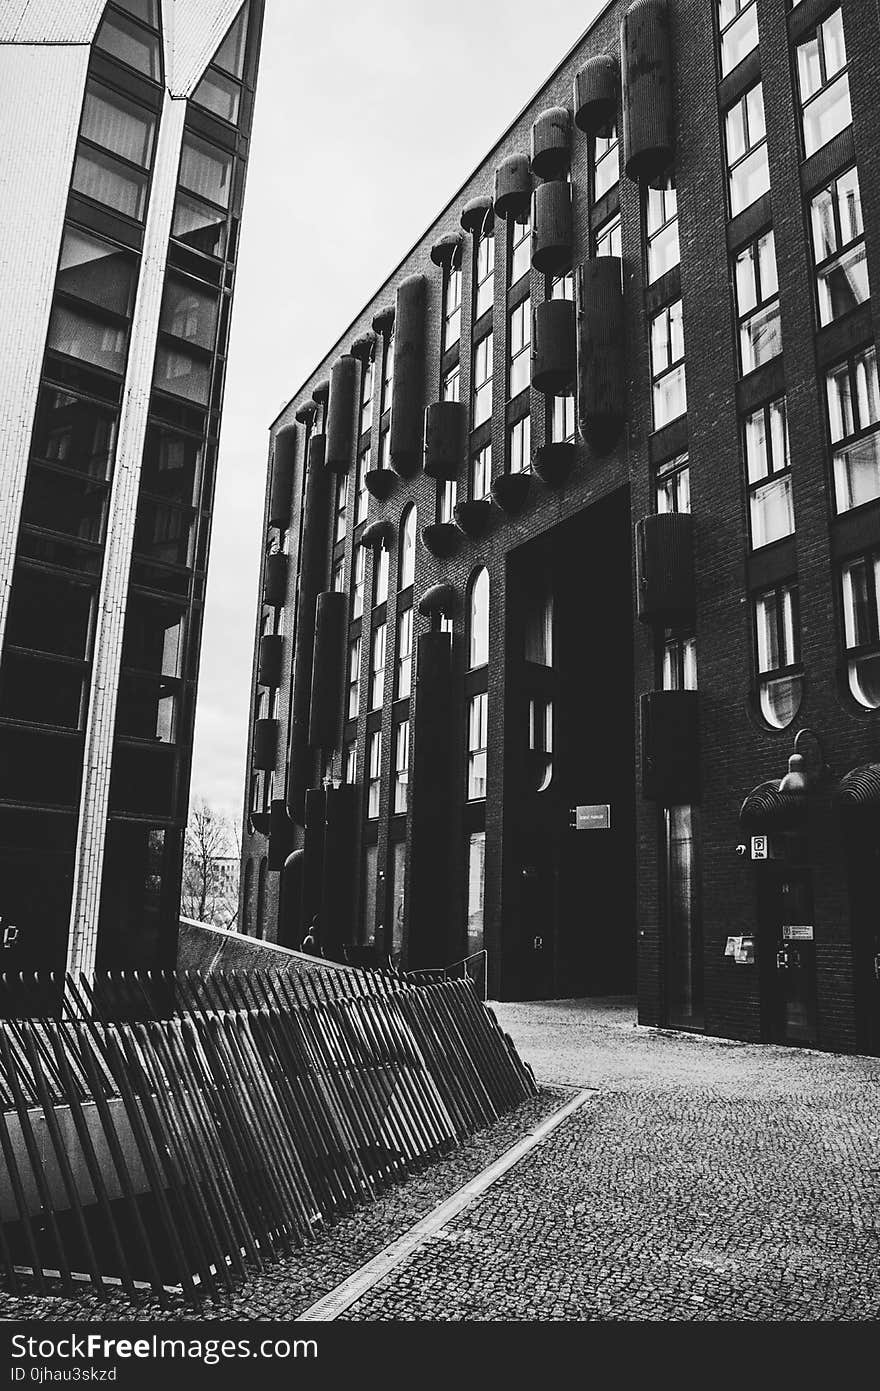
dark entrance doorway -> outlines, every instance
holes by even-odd
[[[629,495],[625,488],[553,528],[550,532],[512,553],[508,561],[505,822],[514,831],[505,842],[512,859],[505,878],[511,898],[504,906],[507,993],[520,998],[551,998],[635,993],[635,797],[631,547]],[[572,811],[584,808],[583,829],[570,828]]]
[[[880,1056],[880,812],[873,810],[849,813],[845,823],[845,840],[848,861],[855,993],[857,1046],[860,1052]]]
[[[772,840],[777,857],[757,868],[759,940],[766,1037],[768,1041],[799,1045],[811,1045],[817,1042],[816,974],[812,872],[807,860],[806,837],[800,834],[787,833]]]

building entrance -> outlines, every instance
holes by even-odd
[[[862,814],[850,818],[845,828],[845,841],[848,857],[855,993],[857,1046],[860,1052],[880,1056],[880,816]]]
[[[765,1031],[769,1041],[787,1044],[812,1045],[817,1042],[816,975],[812,870],[802,862],[805,855],[802,836],[780,837],[787,858],[770,861],[759,869],[759,895],[760,951],[762,966],[762,983],[765,1005]]]

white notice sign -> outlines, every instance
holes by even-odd
[[[574,808],[574,816],[573,827],[577,830],[610,829],[610,804],[597,804],[595,805],[582,805]]]

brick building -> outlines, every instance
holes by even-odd
[[[3,215],[0,225],[0,496],[0,918],[7,927],[0,971],[169,966],[174,964],[202,612],[232,293],[264,0],[20,0],[4,6],[0,26]]]
[[[623,0],[608,5],[274,422],[266,505],[242,876],[242,928],[295,946],[316,912],[329,955],[371,946],[409,967],[441,966],[487,949],[490,993],[504,998],[637,991],[641,1021],[738,1037],[877,1051],[880,1045],[877,979],[880,883],[880,412],[871,285],[880,285],[878,12],[853,0]]]

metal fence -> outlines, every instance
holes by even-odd
[[[78,1288],[151,1287],[162,1300],[171,1287],[196,1300],[233,1283],[319,1233],[328,1223],[449,1149],[535,1092],[534,1078],[467,979],[418,985],[392,972],[295,975],[258,972],[242,976],[120,975],[74,980],[0,982],[0,1010],[49,990],[56,1017],[8,1018],[0,1024],[0,1144],[3,1168],[0,1192],[0,1268],[12,1289],[24,1278],[41,1288],[56,1273],[69,1294]]]

